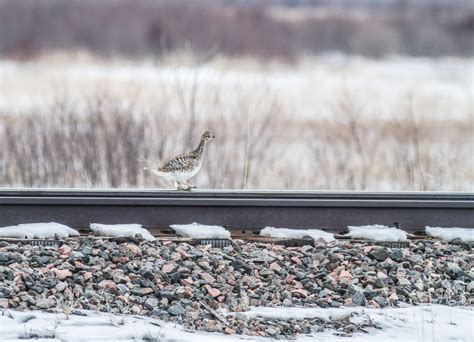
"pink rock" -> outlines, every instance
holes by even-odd
[[[348,297],[350,298],[345,299],[344,301],[344,305],[347,306],[351,306],[353,304],[352,299],[353,298]]]
[[[184,248],[180,247],[179,247],[177,248],[176,249],[176,253],[177,251],[180,255],[182,259],[186,259],[190,257],[190,256]]]
[[[108,291],[113,293],[117,291],[117,287],[115,283],[113,281],[109,280],[104,280],[99,283],[99,286],[104,288]]]
[[[61,270],[55,269],[57,270],[54,270],[58,279],[63,280],[67,278],[72,276],[72,274],[69,270],[65,269]]]
[[[274,271],[278,272],[281,271],[282,268],[281,267],[278,263],[274,262],[271,264],[270,264],[269,268]]]
[[[298,297],[306,298],[308,295],[308,291],[304,289],[296,289],[292,291],[292,293],[298,295]]]
[[[9,304],[8,299],[4,298],[1,298],[0,301],[0,308],[6,309],[9,308]]]
[[[290,259],[293,263],[298,264],[302,263],[301,262],[300,258],[299,258],[295,256],[296,257],[291,257]]]
[[[90,280],[93,276],[92,272],[85,272],[83,275],[85,281]]]
[[[351,281],[353,278],[353,277],[348,271],[344,270],[340,272],[338,279],[341,280]]]
[[[200,273],[199,276],[204,280],[209,283],[213,283],[217,280],[214,277],[207,273]]]
[[[69,246],[65,244],[64,244],[59,248],[59,253],[60,251],[61,255],[64,255],[69,256],[71,254],[72,248]]]
[[[395,302],[398,301],[399,298],[398,297],[396,293],[392,293],[389,297],[389,299],[391,302]]]
[[[230,335],[236,334],[236,331],[228,327],[227,326],[224,330],[225,333],[228,334],[232,334]]]
[[[372,251],[373,247],[374,246],[367,246],[363,248],[364,255],[365,253],[366,255],[370,253]]]
[[[167,263],[169,264],[165,264],[162,268],[162,271],[166,273],[170,273],[174,271],[176,267],[175,264],[171,263]]]
[[[74,264],[77,269],[84,269],[85,267],[85,265],[81,262],[77,260],[76,261],[75,259]]]
[[[209,285],[206,285],[204,286],[209,295],[210,295],[214,298],[216,298],[221,295],[221,293],[219,289],[213,288]]]
[[[124,304],[128,304],[129,302],[128,298],[124,296],[118,296],[117,299],[121,300]]]
[[[371,300],[370,302],[374,307],[379,308],[380,308],[380,306],[375,300]]]
[[[181,279],[180,283],[181,283],[182,286],[192,285],[194,284],[194,280],[193,282],[192,278],[188,277],[187,278]]]
[[[139,246],[129,243],[131,244],[126,244],[125,247],[131,252],[135,255],[142,255],[142,251]]]
[[[227,279],[227,284],[234,286],[236,285],[235,277],[233,275],[229,275],[229,277]]]

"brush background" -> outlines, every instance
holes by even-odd
[[[145,164],[158,163],[194,147],[203,131],[209,128],[218,138],[208,145],[202,172],[194,180],[202,188],[406,190],[472,190],[474,177],[473,90],[473,56],[474,11],[470,1],[179,1],[0,0],[0,187],[170,187],[168,183],[143,170]]]

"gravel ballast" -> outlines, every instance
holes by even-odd
[[[351,319],[356,313],[328,320],[320,318],[288,319],[277,319],[265,317],[251,317],[245,314],[251,306],[308,307],[334,308],[362,306],[371,307],[384,307],[425,303],[467,306],[474,304],[474,258],[470,246],[449,244],[436,241],[418,241],[403,249],[373,246],[363,243],[340,242],[313,246],[291,247],[235,241],[235,245],[221,249],[164,241],[138,241],[134,239],[79,238],[66,240],[60,247],[31,246],[23,243],[0,241],[0,308],[26,310],[40,309],[49,311],[72,312],[77,309],[93,310],[123,314],[147,315],[182,324],[187,328],[216,332],[276,337],[334,329],[341,334],[350,334],[374,325],[369,319]]]

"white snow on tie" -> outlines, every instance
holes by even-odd
[[[451,241],[457,239],[459,239],[464,242],[474,242],[474,228],[461,228],[455,227],[451,228],[443,227],[431,227],[427,226],[425,229],[426,234],[430,236],[438,238],[444,241]]]
[[[334,235],[330,233],[321,230],[315,229],[294,229],[282,228],[266,227],[260,231],[260,235],[263,236],[277,238],[283,238],[300,239],[306,236],[313,238],[315,240],[322,239],[326,241],[326,242],[330,242],[335,241]]]
[[[95,234],[100,236],[115,237],[136,237],[139,233],[143,239],[150,241],[156,240],[156,238],[150,234],[148,230],[144,228],[139,224],[111,224],[111,225],[95,223],[91,223],[90,228]]]
[[[184,237],[202,239],[221,238],[226,239],[230,238],[231,234],[228,230],[221,226],[209,225],[202,225],[198,223],[193,223],[182,225],[178,224],[170,225],[171,228],[174,229],[177,234]]]
[[[407,233],[402,230],[397,228],[380,225],[367,225],[365,226],[348,226],[349,233],[343,236],[349,237],[363,239],[378,241],[407,241]]]
[[[72,236],[80,236],[79,232],[65,225],[53,222],[48,223],[36,223],[22,224],[14,226],[0,227],[0,237],[16,238],[23,239],[35,239],[56,238],[54,237],[62,238],[66,238]]]

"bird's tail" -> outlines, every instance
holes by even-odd
[[[138,161],[146,165],[143,168],[143,169],[151,172],[157,176],[164,177],[166,176],[166,174],[160,171],[159,168],[159,163],[158,163],[154,161],[142,158],[139,158]]]
[[[138,158],[138,162],[143,164],[144,165],[143,169],[145,170],[149,170],[156,169],[159,167],[159,163],[155,162],[155,161],[143,158]]]

